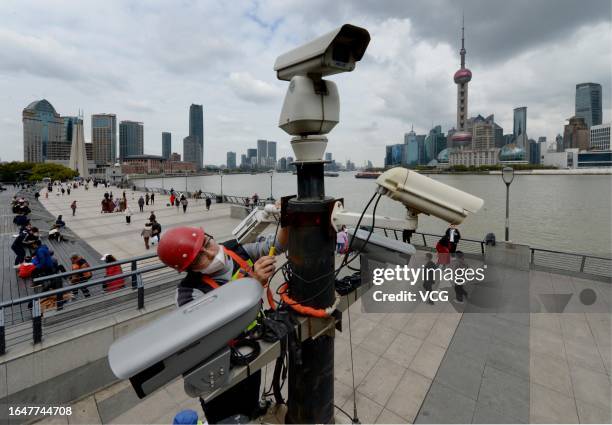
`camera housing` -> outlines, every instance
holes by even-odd
[[[312,41],[279,56],[274,66],[278,79],[290,82],[279,119],[279,127],[289,134],[293,136],[291,143],[298,163],[313,162],[321,162],[327,145],[327,140],[323,135],[329,133],[339,121],[340,104],[338,90],[335,83],[322,79],[326,76],[354,70],[357,62],[361,60],[370,41],[370,36],[367,30],[350,24],[346,24]]]
[[[108,357],[111,370],[120,379],[129,379],[138,397],[143,398],[182,374],[186,374],[214,360],[231,339],[239,335],[256,318],[260,308],[260,300],[263,294],[263,288],[259,282],[251,278],[243,278],[224,285],[195,300],[115,341],[109,349]]]
[[[376,182],[379,186],[379,190],[387,196],[404,204],[410,212],[415,214],[423,213],[429,215],[433,215],[450,223],[459,224],[471,213],[475,213],[482,207],[484,202],[482,199],[410,170],[400,167],[396,167],[385,172],[377,178]]]
[[[357,61],[361,60],[370,41],[370,36],[367,30],[350,24],[346,24],[310,42],[285,53],[278,57],[274,65],[274,69],[277,73],[277,79],[289,81],[295,76],[306,76],[311,75],[321,77],[354,70]]]

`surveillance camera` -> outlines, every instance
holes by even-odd
[[[290,51],[278,57],[274,66],[278,79],[288,81],[297,75],[303,76],[314,75],[322,77],[343,72],[349,72],[353,70],[357,61],[361,60],[370,41],[370,36],[367,30],[348,24],[346,24],[306,44]]]
[[[385,172],[377,178],[376,182],[379,186],[381,191],[389,197],[402,203],[410,210],[417,213],[423,213],[435,216],[451,223],[459,224],[466,218],[468,214],[476,212],[483,206],[484,200],[413,171],[400,167],[396,167]]]
[[[326,76],[354,70],[356,62],[361,61],[371,37],[366,29],[346,24],[329,33],[278,57],[274,66],[278,79],[290,82],[279,120],[279,127],[289,134],[295,136],[291,141],[296,157],[296,162],[321,162],[328,140],[320,136],[330,132],[339,121],[339,113],[340,105],[338,91],[335,83],[321,79]]]
[[[239,335],[257,316],[263,291],[260,283],[251,278],[243,278],[222,286],[197,299],[117,340],[110,347],[108,357],[111,369],[118,378],[125,379],[129,378],[138,396],[142,398],[181,375],[190,372],[194,369],[214,360],[229,341]]]

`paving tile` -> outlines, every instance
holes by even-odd
[[[535,353],[531,353],[530,366],[530,379],[532,383],[536,383],[565,395],[573,398],[572,384],[568,364],[564,361]]]
[[[40,421],[36,422],[37,424],[46,425],[68,425],[68,416],[46,416],[48,417],[43,417]]]
[[[377,424],[405,424],[409,422],[401,417],[386,409],[384,409],[378,417],[376,421]]]
[[[479,388],[480,388],[484,366],[484,362],[482,361],[467,357],[461,354],[448,351],[439,368],[436,376],[434,382],[438,382],[473,400],[477,400]]]
[[[412,319],[413,313],[388,313],[384,319],[379,322],[382,326],[398,331],[402,331],[403,329]]]
[[[400,331],[384,326],[378,326],[370,332],[360,345],[360,347],[380,356],[385,352],[398,335]]]
[[[500,412],[488,406],[481,403],[477,402],[475,407],[474,416],[471,423],[478,424],[505,424],[509,422],[508,418],[506,417]]]
[[[578,423],[578,417],[575,404],[573,399],[562,394],[537,384],[532,384],[530,390],[531,404],[530,423]]]
[[[460,322],[449,346],[447,351],[457,352],[465,355],[468,357],[484,361],[486,359],[490,345],[490,339],[488,335],[477,332],[475,328],[464,324]]]
[[[384,406],[396,387],[404,373],[405,369],[394,362],[383,357],[378,360],[378,361],[359,385],[358,391],[370,399],[383,406]]]
[[[460,394],[454,390],[441,384],[433,383],[428,393],[416,419],[415,423],[470,423],[473,417],[476,402],[473,400]]]
[[[565,350],[568,363],[573,364],[606,374],[606,370],[598,348],[594,343],[587,343],[586,341],[580,342],[565,340]]]
[[[421,313],[416,313],[412,315],[411,319],[402,330],[403,333],[422,339],[425,339],[428,335],[435,322],[437,316],[433,314]]]
[[[444,320],[439,318],[434,325],[426,339],[426,341],[438,346],[445,348],[447,348],[450,343],[455,331],[457,324],[454,320]]]
[[[112,419],[112,423],[121,424],[129,424],[152,423],[158,418],[170,412],[177,412],[179,408],[178,404],[175,403],[165,391],[158,391],[142,401],[124,413]]]
[[[414,357],[423,343],[421,339],[408,335],[400,333],[385,352],[382,357],[393,361],[405,368],[408,368]]]
[[[423,343],[410,364],[409,369],[418,373],[430,379],[434,379],[446,351],[440,347],[425,341]]]
[[[609,407],[605,409],[589,404],[580,400],[576,400],[577,408],[578,412],[578,416],[580,423],[597,424],[608,424],[612,423],[612,408]]]
[[[72,415],[68,416],[68,424],[102,424],[101,419],[97,409],[97,405],[94,396],[90,396],[72,405]]]
[[[357,387],[376,363],[380,357],[372,353],[359,347],[353,347],[355,380],[355,384]],[[352,386],[352,379],[350,358],[347,353],[346,357],[335,356],[335,377],[346,385]]]
[[[484,371],[482,382],[478,396],[478,402],[500,412],[510,422],[527,422],[529,419],[529,382],[526,380],[491,367],[487,366]]]
[[[346,384],[335,378],[334,381],[334,400],[335,404],[342,406],[348,399],[352,399],[353,393],[352,386]]]
[[[431,385],[432,381],[414,372],[407,370],[389,399],[385,407],[405,419],[409,422],[413,422]]]
[[[191,397],[186,394],[184,390],[184,381],[182,377],[181,377],[164,386],[164,390],[168,393],[172,400],[179,404],[183,402],[191,399]]]
[[[561,335],[561,323],[557,313],[532,313],[531,316],[530,325],[532,329],[535,328],[542,329],[556,334]]]
[[[486,364],[499,370],[522,377],[522,378],[529,379],[530,366],[530,355],[529,351],[519,347],[502,343],[492,342],[489,348]]]
[[[559,315],[560,319],[563,336],[566,341],[570,340],[578,343],[593,344],[595,343],[592,333],[584,313],[563,313]]]
[[[352,322],[351,327],[352,337],[352,341],[354,345],[358,345],[363,342],[370,332],[377,328],[378,324],[369,320],[363,315]],[[343,334],[346,333],[348,336],[348,321],[347,323],[347,327]]]
[[[379,405],[362,394],[357,391],[357,405],[358,417],[361,423],[375,423],[377,418],[383,410],[383,406]],[[353,401],[348,399],[342,407],[342,408],[349,413],[349,414],[353,412]]]
[[[564,344],[562,337],[558,335],[548,331],[540,329],[531,329],[530,334],[530,350],[537,353],[550,357],[554,357],[560,360],[566,360]]]
[[[576,399],[592,404],[606,410],[610,406],[611,387],[610,378],[607,374],[598,373],[582,367],[570,364],[570,372],[572,380],[574,395]]]

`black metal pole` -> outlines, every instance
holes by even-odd
[[[289,260],[292,273],[288,286],[289,295],[295,301],[311,307],[324,308],[331,306],[335,300],[334,277],[334,255],[335,235],[330,222],[334,199],[325,197],[323,167],[323,163],[297,163],[298,183],[298,196],[288,201],[287,212],[290,218],[289,249]],[[334,337],[327,335],[323,335],[313,339],[304,340],[300,352],[290,350],[289,357],[288,404],[288,411],[285,419],[286,423],[334,423]]]
[[[505,228],[505,242],[509,241],[509,188],[510,184],[506,183],[506,189],[507,187],[506,194],[506,209]]]

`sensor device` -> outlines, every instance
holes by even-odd
[[[143,398],[180,375],[188,373],[224,348],[230,340],[236,337],[256,319],[260,307],[263,288],[259,282],[251,278],[243,278],[228,283],[117,340],[110,347],[108,357],[111,369],[118,378],[129,379],[138,396]]]

